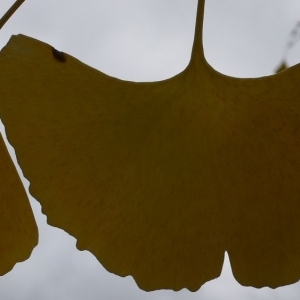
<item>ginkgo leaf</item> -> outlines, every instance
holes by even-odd
[[[110,77],[85,65],[69,55],[62,53],[39,41],[21,35],[13,36],[0,55],[1,89],[0,115],[6,127],[8,139],[16,150],[18,161],[30,183],[30,191],[41,203],[49,223],[64,229],[78,240],[77,248],[90,250],[108,270],[122,276],[132,275],[143,290],[166,288],[177,290],[185,287],[194,291],[207,281],[220,275],[225,251],[228,251],[235,278],[243,285],[275,287],[297,281],[300,276],[300,65],[275,75],[256,79],[238,79],[219,74],[206,63],[202,47],[202,27],[204,0],[199,0],[194,46],[189,66],[175,77],[160,82],[142,83],[129,82]]]
[[[23,261],[29,257],[33,249],[36,245],[38,241],[38,233],[37,228],[31,208],[25,190],[5,145],[1,133],[0,136],[0,159],[1,163],[0,168],[0,176],[1,180],[0,189],[0,209],[1,213],[0,224],[0,275],[4,275],[12,269],[17,262]]]

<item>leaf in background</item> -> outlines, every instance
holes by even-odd
[[[17,157],[25,175],[31,182],[30,190],[33,196],[40,201],[50,224],[64,229],[78,239],[78,248],[90,250],[108,270],[122,276],[132,275],[143,290],[167,288],[178,290],[185,287],[194,291],[207,281],[220,275],[225,251],[228,251],[235,277],[243,285],[276,287],[295,282],[300,278],[300,87],[300,66],[295,66],[277,75],[255,79],[238,79],[219,74],[206,63],[202,47],[202,27],[204,0],[201,0],[198,8],[194,46],[190,63],[186,69],[175,77],[160,82],[144,83],[126,82],[106,75],[83,64],[72,57],[52,49],[49,45],[22,35],[12,37],[0,54],[1,82],[0,116],[6,127],[8,139],[16,149]]]
[[[33,249],[38,244],[38,231],[30,205],[25,190],[5,145],[2,137],[0,134],[0,176],[1,180],[0,189],[0,210],[1,214],[0,223],[0,275],[4,275],[12,269],[17,262],[23,261],[29,257]]]
[[[290,50],[299,42],[300,38],[300,22],[297,22],[293,29],[292,29],[290,33],[288,42],[285,47],[284,52],[283,58],[280,65],[276,68],[275,73],[278,73],[283,71],[287,69],[289,66],[287,62],[287,58]]]
[[[276,68],[275,73],[279,73],[287,69],[288,67],[285,61],[284,61],[279,65],[280,66]]]

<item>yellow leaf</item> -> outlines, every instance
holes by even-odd
[[[0,275],[3,275],[11,270],[16,263],[23,261],[29,257],[33,249],[36,245],[38,241],[38,233],[37,228],[29,202],[26,193],[5,145],[2,137],[0,134],[0,176],[1,180],[0,191],[0,210],[1,214],[0,223]]]
[[[200,0],[197,16],[196,37],[190,63],[184,71],[170,79],[152,83],[126,82],[106,75],[83,64],[71,56],[52,49],[49,45],[22,35],[14,36],[0,54],[1,78],[0,116],[6,127],[8,138],[16,150],[18,160],[26,176],[31,182],[30,191],[41,203],[50,224],[62,228],[78,239],[78,248],[90,250],[108,270],[122,276],[132,275],[143,290],[166,288],[177,290],[185,287],[194,291],[207,281],[220,275],[225,250],[228,251],[235,278],[243,285],[275,287],[296,282],[300,275],[300,65],[275,75],[256,79],[238,79],[219,74],[206,63],[202,47],[202,25],[204,0]]]

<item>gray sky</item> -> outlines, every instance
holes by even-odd
[[[0,49],[4,46],[12,34],[22,33],[44,41],[96,68],[110,75],[128,80],[141,81],[159,80],[173,76],[184,69],[188,62],[192,44],[197,0],[190,0],[27,0],[0,33]],[[11,272],[0,278],[0,298],[10,300],[60,299],[67,300],[85,299],[89,300],[100,299],[147,299],[165,300],[178,299],[188,300],[201,299],[249,299],[253,300],[273,299],[298,300],[300,292],[300,283],[272,290],[267,288],[257,289],[240,286],[232,276],[227,257],[221,277],[206,284],[195,294],[184,290],[176,293],[171,291],[159,291],[148,293],[139,290],[131,277],[121,278],[107,272],[89,252],[76,250],[75,239],[63,231],[46,225],[46,217],[40,213],[40,206],[35,200],[31,199],[40,230],[40,242],[27,261],[16,265]],[[239,77],[257,77],[271,74],[283,58],[285,46],[288,41],[290,32],[300,18],[300,2],[296,0],[206,0],[204,35],[205,54],[208,61],[216,70],[229,75]],[[287,60],[290,65],[295,64],[300,60],[300,45],[296,45],[288,54]],[[4,13],[15,0],[0,0],[0,14]]]

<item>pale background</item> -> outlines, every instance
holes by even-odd
[[[0,32],[0,49],[6,44],[12,34],[22,33],[34,37],[50,44],[57,48],[110,75],[128,80],[141,81],[161,80],[172,76],[183,70],[189,61],[192,44],[197,0],[26,0],[18,11]],[[227,257],[220,278],[207,283],[197,292],[193,293],[183,290],[177,293],[165,290],[148,293],[139,290],[131,277],[121,278],[107,272],[89,252],[76,250],[75,239],[63,231],[46,225],[46,217],[41,214],[39,204],[31,198],[40,233],[40,243],[34,250],[30,259],[17,265],[11,272],[0,278],[0,299],[11,300],[44,300],[111,299],[116,300],[127,299],[164,300],[179,299],[188,300],[203,299],[207,300],[232,299],[258,300],[269,299],[299,300],[300,283],[272,290],[268,288],[258,289],[240,286],[233,277]],[[220,72],[237,77],[258,77],[272,74],[286,53],[289,65],[298,63],[300,59],[300,48],[298,44],[289,51],[284,50],[290,38],[290,33],[300,19],[300,0],[207,0],[205,12],[204,39],[205,54],[209,63]],[[0,15],[4,14],[15,0],[0,0]]]

